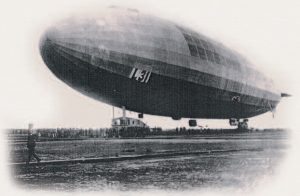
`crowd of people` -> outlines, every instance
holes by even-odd
[[[35,133],[39,138],[58,139],[62,139],[66,138],[71,139],[99,138],[121,138],[136,137],[157,136],[161,135],[164,136],[187,135],[193,135],[214,134],[235,133],[238,131],[235,129],[222,129],[194,128],[178,127],[174,129],[167,129],[163,130],[162,128],[158,127],[151,128],[147,127],[125,127],[121,128],[98,128],[94,129],[90,128],[89,129],[77,128],[39,128],[35,129]],[[8,132],[9,136],[16,137],[14,138],[25,136],[27,137],[28,129],[9,129]]]

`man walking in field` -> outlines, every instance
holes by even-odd
[[[29,125],[28,136],[27,142],[28,154],[28,159],[26,163],[26,165],[27,163],[28,165],[31,160],[32,155],[37,161],[38,163],[42,160],[36,155],[35,150],[37,136],[36,135],[32,133],[32,124]]]

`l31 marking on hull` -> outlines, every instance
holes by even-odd
[[[136,68],[133,68],[129,76],[129,78],[135,79],[135,80],[143,83],[147,83],[149,81],[151,74],[151,72],[149,71],[144,70]]]

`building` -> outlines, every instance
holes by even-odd
[[[120,117],[118,118],[113,118],[112,121],[112,128],[116,128],[118,129],[123,128],[132,127],[147,128],[148,126],[143,122],[141,120],[127,117]]]

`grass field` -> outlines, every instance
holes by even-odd
[[[266,133],[260,132],[255,133],[250,133],[236,134],[184,137],[173,139],[115,139],[107,140],[103,139],[75,141],[63,141],[41,142],[37,144],[36,151],[39,156],[44,160],[68,160],[78,158],[112,157],[116,156],[150,154],[179,152],[210,151],[218,150],[229,151],[224,153],[214,153],[202,155],[186,155],[162,158],[104,163],[96,163],[54,166],[56,165],[49,165],[37,166],[26,168],[14,168],[13,176],[21,187],[25,188],[42,189],[75,190],[101,190],[109,188],[124,190],[139,189],[182,189],[199,188],[215,186],[220,187],[244,187],[253,186],[263,175],[272,175],[283,158],[288,148],[287,140],[288,136],[286,132],[270,132]],[[24,162],[27,157],[26,147],[25,143],[12,143],[10,146],[10,162]],[[236,150],[231,153],[230,150]]]

